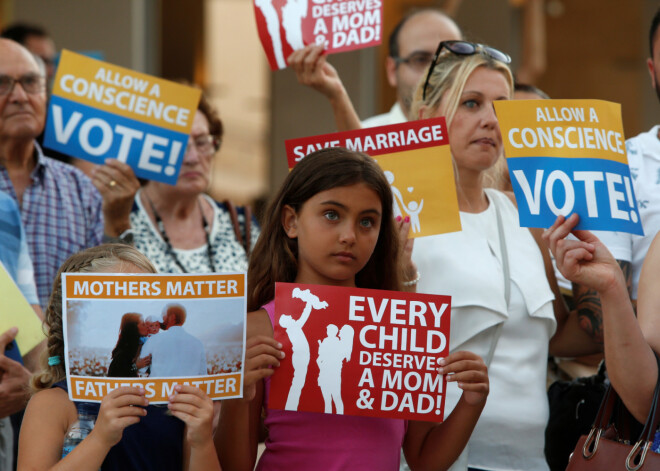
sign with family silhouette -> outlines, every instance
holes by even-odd
[[[283,346],[285,356],[272,377],[269,399],[269,408],[326,413],[433,421],[443,421],[446,379],[437,373],[438,359],[449,354],[450,311],[451,297],[443,296],[378,290],[284,283],[277,283],[275,290],[275,317],[274,336]]]
[[[599,100],[505,100],[494,103],[502,133],[510,178],[518,206],[521,226],[546,228],[552,225],[558,215],[580,214],[580,221],[576,229],[619,231],[642,235],[643,231],[631,178],[635,178],[628,165],[620,104]]]
[[[255,15],[259,36],[272,70],[284,69],[287,65],[286,58],[295,50],[301,49],[310,44],[323,44],[329,53],[353,50],[378,45],[381,41],[382,19],[382,0],[254,0]]]
[[[302,138],[285,141],[289,169],[311,152],[328,147],[341,147],[364,152],[376,159],[389,181],[393,195],[393,214],[411,220],[410,238],[415,238],[461,230],[454,174],[445,121],[442,117],[398,124]]]
[[[166,403],[178,383],[197,386],[213,399],[242,397],[246,306],[245,273],[190,275],[153,274],[100,274],[64,273],[62,284],[63,306],[63,325],[67,379],[70,398],[75,401],[100,402],[105,395],[117,387],[128,385],[143,387],[151,404]]]
[[[192,123],[201,95],[200,90],[104,62],[65,50],[61,54],[50,100],[44,140],[45,147],[101,165],[108,158],[115,158],[131,166],[137,177],[172,184],[176,183],[185,152]]]

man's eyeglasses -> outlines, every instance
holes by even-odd
[[[188,145],[187,151],[190,150],[191,146],[195,148],[198,153],[203,156],[208,156],[212,155],[219,150],[221,141],[212,136],[207,134],[193,138],[192,143]]]
[[[408,56],[404,58],[398,57],[393,58],[397,65],[403,63],[407,65],[413,69],[419,72],[423,72],[428,67],[434,57],[431,53],[423,51],[417,51],[412,53]]]
[[[453,54],[463,56],[468,56],[481,53],[498,61],[508,64],[511,62],[511,57],[507,54],[492,47],[481,44],[464,41],[454,40],[449,41],[442,41],[439,45],[432,60],[424,83],[422,99],[425,100],[427,87],[434,68],[443,50],[446,49]]]
[[[37,74],[28,74],[30,75],[25,75],[19,78],[15,78],[7,75],[0,75],[0,96],[11,94],[16,83],[19,83],[25,92],[29,94],[35,94],[43,92],[45,89],[45,77]]]

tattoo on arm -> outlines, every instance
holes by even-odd
[[[596,291],[575,283],[573,286],[573,292],[579,325],[595,342],[603,344],[603,329],[602,308],[600,299]],[[617,260],[625,278],[627,289],[630,296],[632,285],[632,262]]]

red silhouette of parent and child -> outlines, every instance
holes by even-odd
[[[319,341],[317,363],[319,370],[318,382],[325,404],[325,413],[332,413],[334,403],[336,414],[343,414],[344,410],[341,394],[341,372],[344,361],[350,361],[353,346],[354,330],[350,325],[344,325],[340,330],[335,324],[328,324],[326,328],[327,337]],[[313,309],[317,310],[326,309],[328,305],[327,301],[322,301],[308,289],[293,288],[291,297],[301,299],[305,304],[303,311],[298,319],[294,319],[291,315],[284,314],[279,317],[279,325],[284,328],[292,346],[292,355],[293,377],[285,405],[286,410],[298,410],[301,393],[306,381],[311,354],[309,344],[303,328],[308,320]]]

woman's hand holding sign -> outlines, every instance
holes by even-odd
[[[139,182],[130,166],[116,159],[110,159],[105,160],[105,165],[97,166],[92,175],[92,182],[103,198],[103,212],[105,224],[105,233],[112,237],[117,237],[131,227],[129,219],[135,196],[140,186]]]
[[[308,86],[321,93],[330,101],[338,130],[343,131],[361,128],[361,124],[353,105],[335,68],[327,62],[327,57],[323,45],[308,45],[302,49],[296,50],[287,59],[289,65],[295,72],[299,83]]]
[[[304,85],[309,86],[320,92],[330,99],[334,99],[345,92],[344,87],[335,68],[327,62],[327,56],[322,45],[309,45],[304,48],[293,52],[288,58],[289,65],[295,72],[299,82]]]
[[[571,281],[582,284],[597,291],[602,292],[613,286],[620,284],[626,285],[619,265],[604,245],[591,232],[582,230],[573,230],[580,220],[578,214],[573,214],[567,219],[562,216],[558,217],[554,224],[543,233],[543,237],[556,259],[557,267],[565,277]],[[566,239],[571,232],[576,236],[577,240]]]

